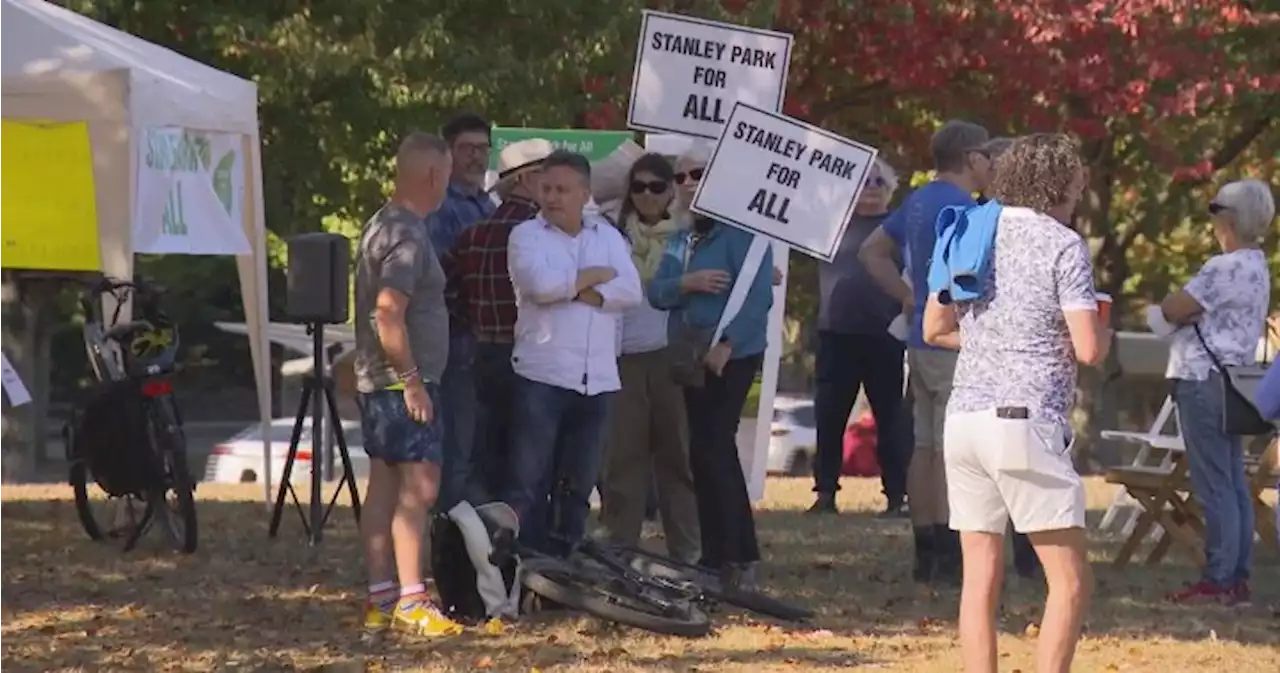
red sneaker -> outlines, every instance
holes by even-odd
[[[1202,580],[1179,591],[1171,593],[1167,596],[1167,600],[1175,603],[1188,604],[1225,603],[1231,595],[1231,590],[1225,589],[1220,585],[1206,580]]]
[[[1231,606],[1240,607],[1248,607],[1252,605],[1250,587],[1246,581],[1239,581],[1228,592],[1226,603]]]

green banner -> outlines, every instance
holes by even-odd
[[[511,143],[532,138],[542,138],[551,142],[554,147],[580,153],[593,162],[598,161],[608,156],[626,141],[635,139],[632,131],[616,131],[573,129],[542,129],[503,127],[493,127],[492,132],[492,150],[489,170],[497,170],[499,155],[502,149]]]

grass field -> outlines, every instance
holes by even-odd
[[[714,634],[698,640],[659,637],[574,616],[540,616],[514,625],[501,635],[469,634],[449,641],[425,643],[394,638],[377,645],[361,643],[356,626],[364,582],[356,533],[349,510],[339,508],[317,553],[307,547],[294,512],[287,512],[280,539],[269,541],[259,487],[204,485],[198,490],[202,549],[188,558],[165,551],[155,531],[130,555],[89,542],[78,525],[66,486],[5,486],[2,491],[3,661],[4,671],[131,670],[160,671],[727,671],[870,670],[927,672],[958,671],[959,653],[955,628],[956,591],[927,592],[911,584],[909,524],[872,518],[880,504],[877,483],[850,479],[841,495],[842,516],[816,518],[802,513],[811,495],[805,480],[772,480],[757,516],[766,562],[762,577],[781,595],[809,604],[819,614],[812,624],[792,627],[731,612],[717,614]],[[1280,569],[1274,556],[1257,559],[1255,606],[1247,609],[1173,607],[1161,597],[1194,573],[1178,556],[1160,566],[1114,570],[1108,565],[1117,541],[1098,538],[1092,547],[1098,587],[1075,671],[1228,671],[1242,673],[1280,671]],[[1002,671],[1032,671],[1032,653],[1043,587],[1027,583],[1007,587],[1001,619]],[[1090,505],[1100,511],[1111,497],[1109,486],[1090,480]]]

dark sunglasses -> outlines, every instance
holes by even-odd
[[[1208,212],[1212,215],[1217,215],[1221,213],[1229,210],[1229,207],[1223,205],[1215,202],[1211,202],[1208,206]]]
[[[676,173],[674,177],[676,183],[682,185],[689,181],[696,182],[700,182],[704,174],[705,170],[704,168],[697,168],[691,170],[686,173],[684,172]]]
[[[646,190],[655,195],[659,195],[665,193],[668,188],[668,184],[664,181],[657,180],[653,181],[647,181],[633,180],[630,184],[630,191],[634,194],[643,194]]]

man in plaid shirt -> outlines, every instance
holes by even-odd
[[[499,181],[495,188],[503,200],[492,215],[462,232],[443,261],[447,277],[446,299],[452,322],[469,325],[477,343],[473,367],[478,403],[476,433],[469,482],[462,495],[472,503],[489,502],[501,492],[509,437],[511,394],[515,376],[511,364],[517,309],[515,296],[508,270],[508,241],[511,231],[520,224],[537,216],[540,206],[535,202],[541,163],[554,149],[548,140],[528,139],[509,145],[501,151],[499,162]]]

